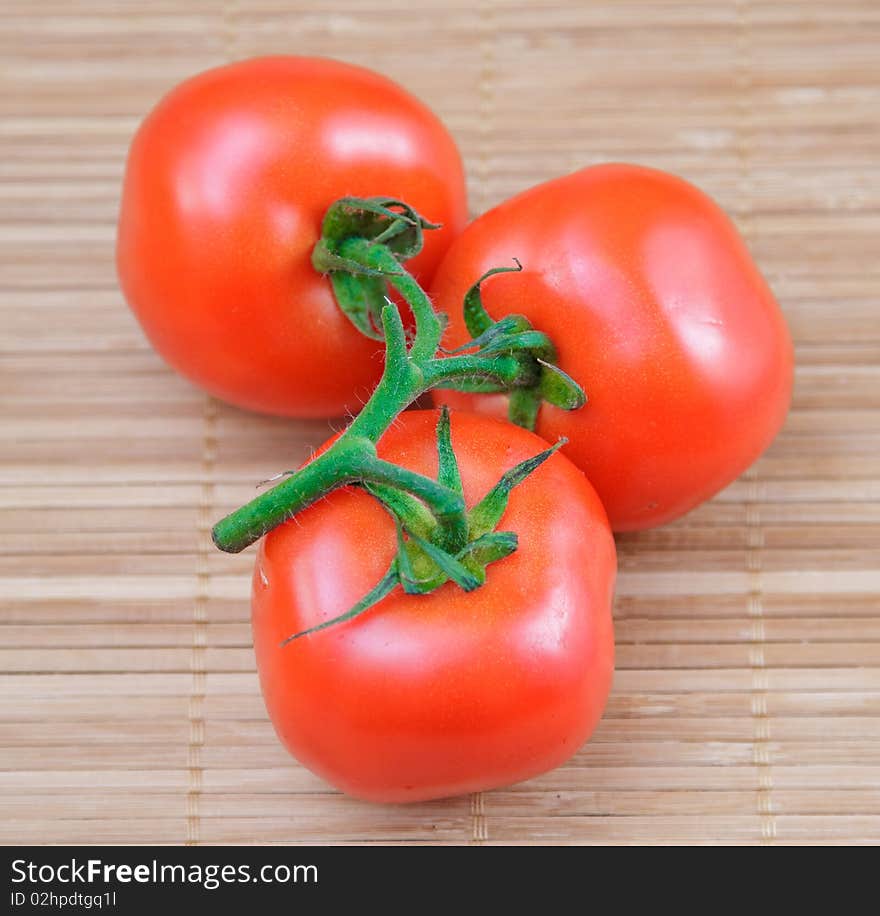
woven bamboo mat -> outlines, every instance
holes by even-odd
[[[880,7],[874,0],[698,2],[545,0],[259,0],[255,2],[2,0],[2,98],[0,102],[0,338],[2,413],[0,448],[0,684],[0,842],[301,843],[789,843],[880,842],[880,247]],[[147,346],[116,289],[112,256],[117,197],[127,142],[139,119],[167,88],[193,71],[267,51],[336,56],[377,68],[407,85],[444,116],[466,155],[475,212],[540,180],[604,159],[636,161],[682,173],[717,197],[737,220],[783,304],[796,340],[798,365],[794,408],[782,436],[756,467],[707,505],[666,529],[620,538],[621,571],[617,601],[618,670],[608,712],[594,739],[565,768],[502,791],[410,807],[369,806],[336,794],[284,755],[265,717],[253,668],[247,602],[250,556],[228,557],[211,549],[210,523],[252,494],[253,483],[293,464],[327,434],[327,423],[295,424],[247,415],[206,398],[167,370]]]

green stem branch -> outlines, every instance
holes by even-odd
[[[432,534],[435,545],[452,555],[466,545],[468,534],[467,514],[460,489],[383,461],[377,457],[376,444],[397,416],[428,389],[441,386],[472,390],[520,391],[535,386],[545,364],[538,357],[549,356],[553,346],[544,336],[530,330],[526,320],[499,322],[494,330],[480,300],[479,280],[467,295],[469,325],[478,326],[482,337],[472,342],[476,353],[438,357],[444,325],[426,293],[400,263],[419,252],[422,242],[422,229],[432,227],[403,202],[376,198],[363,200],[345,199],[331,206],[324,221],[324,235],[312,255],[316,269],[334,274],[333,286],[341,308],[361,331],[374,337],[379,323],[386,346],[385,365],[381,380],[360,413],[330,447],[278,485],[221,520],[212,531],[215,544],[222,550],[237,553],[324,495],[344,485],[390,487],[419,501],[437,524]],[[415,335],[409,345],[401,317],[393,303],[384,295],[384,283],[394,288],[407,302],[415,319]]]

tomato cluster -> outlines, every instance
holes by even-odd
[[[295,475],[216,526],[215,542],[236,551],[262,536],[253,581],[253,641],[265,702],[280,739],[302,763],[352,795],[378,801],[409,801],[476,791],[532,777],[567,760],[593,732],[609,693],[613,667],[611,609],[616,563],[612,533],[667,523],[710,497],[750,466],[779,431],[790,403],[793,368],[792,344],[780,310],[733,225],[713,201],[686,181],[656,170],[623,164],[594,166],[525,191],[465,226],[464,172],[454,142],[435,115],[394,83],[365,70],[329,60],[279,57],[247,61],[204,73],[174,89],[146,119],[132,142],[123,191],[116,256],[122,289],[149,338],[171,365],[209,392],[242,407],[297,417],[337,415],[366,405],[350,426]],[[398,412],[427,390],[444,410]],[[431,301],[449,318],[444,329]]]

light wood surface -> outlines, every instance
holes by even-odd
[[[3,0],[0,4],[0,346],[2,398],[0,449],[0,843],[875,843],[880,841],[880,159],[880,5],[872,1],[711,2],[508,0],[259,0],[255,2]],[[112,259],[117,200],[127,142],[143,113],[175,82],[213,64],[270,51],[326,55],[369,65],[399,80],[435,108],[451,127],[466,157],[475,213],[540,180],[603,160],[630,160],[679,172],[718,198],[738,222],[785,309],[796,341],[798,366],[794,407],[782,436],[750,472],[711,502],[665,529],[620,538],[621,573],[616,608],[619,664],[610,705],[596,736],[566,767],[510,789],[412,807],[371,807],[336,794],[285,755],[264,714],[253,669],[247,599],[250,556],[222,556],[209,545],[209,524],[251,495],[253,483],[295,463],[328,432],[326,422],[296,424],[248,415],[208,399],[169,371],[150,350],[117,291]]]

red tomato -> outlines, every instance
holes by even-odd
[[[556,342],[560,366],[583,386],[590,400],[584,408],[568,413],[544,403],[535,430],[549,442],[566,435],[570,441],[563,451],[585,472],[605,505],[613,529],[621,531],[652,527],[680,516],[730,483],[764,451],[781,427],[790,402],[793,370],[792,344],[782,313],[731,222],[708,196],[678,177],[641,167],[615,164],[592,167],[531,189],[478,218],[454,243],[438,272],[432,291],[436,305],[452,318],[444,344],[452,348],[467,341],[461,302],[468,287],[487,269],[521,259],[524,271],[494,276],[483,285],[483,302],[494,319],[509,313],[522,313]],[[456,407],[498,413],[507,406],[500,396],[475,396],[442,391],[437,399]]]
[[[123,291],[153,345],[173,367],[212,394],[245,408],[294,416],[336,415],[361,406],[382,373],[381,345],[362,336],[337,307],[328,281],[313,269],[309,259],[327,206],[342,196],[386,196],[404,200],[443,229],[427,232],[424,251],[408,265],[425,282],[467,217],[462,165],[454,142],[439,120],[422,103],[382,76],[348,64],[322,59],[276,57],[244,61],[200,74],[173,89],[147,117],[134,138],[127,163],[118,232],[117,265]]]
[[[558,452],[513,491],[499,529],[517,532],[520,544],[515,554],[489,565],[485,584],[468,594],[449,582],[427,596],[408,596],[397,590],[361,616],[279,647],[284,638],[347,611],[383,577],[395,553],[395,528],[384,508],[361,490],[340,489],[267,535],[258,554],[253,583],[253,633],[261,685],[269,713],[282,742],[303,764],[349,794],[376,801],[412,801],[476,791],[528,778],[559,765],[575,753],[597,724],[608,694],[613,670],[613,640],[610,608],[615,574],[615,548],[602,505],[582,473]],[[459,460],[467,505],[476,503],[507,469],[547,447],[536,435],[485,416],[452,414],[452,441]],[[379,443],[380,456],[422,473],[436,474],[436,411],[405,412]]]

